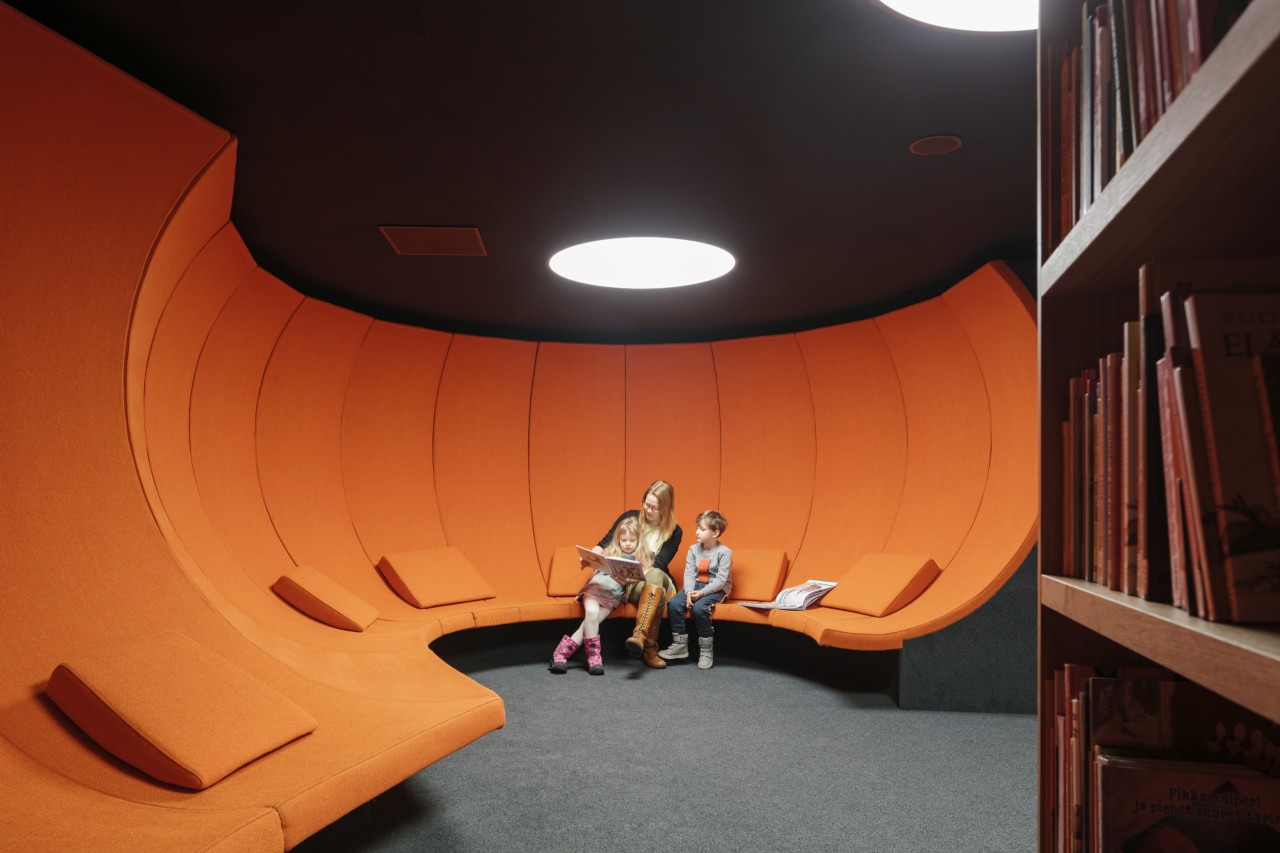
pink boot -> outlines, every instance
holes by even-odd
[[[566,634],[560,641],[553,653],[549,668],[550,672],[561,674],[567,672],[567,660],[579,649],[579,644]]]
[[[604,675],[604,670],[602,662],[601,645],[601,639],[599,635],[585,638],[584,642],[588,667],[588,672],[592,675]]]

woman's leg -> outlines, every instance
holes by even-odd
[[[632,634],[625,642],[629,655],[638,658],[643,656],[646,643],[651,633],[651,628],[661,621],[661,615],[665,600],[665,591],[661,585],[647,584],[643,587],[637,607],[636,621]]]

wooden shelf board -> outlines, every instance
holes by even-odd
[[[1151,603],[1086,581],[1042,575],[1040,585],[1041,604],[1106,637],[1270,719],[1280,722],[1280,629],[1214,623],[1193,616],[1171,605]]]

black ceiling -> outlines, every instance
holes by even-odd
[[[1029,281],[1035,249],[1035,34],[969,34],[917,25],[883,9],[875,0],[483,0],[10,0],[12,5],[239,137],[234,221],[260,265],[306,293],[386,319],[455,331],[537,339],[615,342],[702,340],[799,329],[869,316],[937,294],[988,260],[1004,259]],[[591,288],[558,278],[545,265],[552,252],[576,242],[638,233],[715,242],[738,257],[738,268],[721,280],[691,288],[643,292]],[[379,225],[478,226],[488,257],[404,257],[393,252]],[[906,150],[914,139],[935,134],[959,135],[965,144],[954,154],[919,158]]]

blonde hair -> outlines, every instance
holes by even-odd
[[[645,490],[641,504],[651,493],[658,501],[660,519],[657,528],[660,532],[660,541],[665,542],[669,539],[677,526],[674,503],[674,489],[668,482],[661,480],[656,480]],[[640,515],[642,530],[647,530],[649,527],[642,509]]]
[[[604,556],[619,557],[624,555],[619,543],[620,535],[624,532],[629,532],[637,539],[637,549],[631,557],[647,569],[653,567],[653,554],[641,533],[641,521],[634,517],[628,517],[621,520],[616,527],[612,538],[608,545],[603,549]]]

